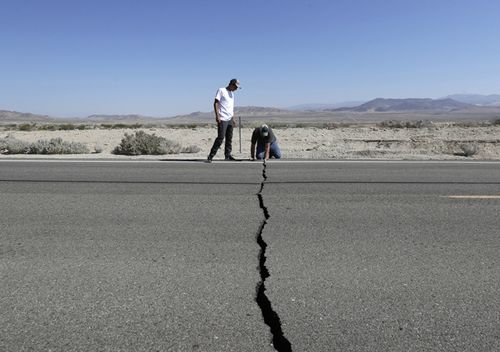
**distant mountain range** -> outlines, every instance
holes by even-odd
[[[289,114],[290,112],[289,110],[277,108],[269,107],[247,106],[244,106],[240,107],[236,107],[235,110],[235,114],[247,115],[248,116],[257,115],[262,116],[260,115],[275,114]]]
[[[495,94],[491,95],[466,94],[455,94],[446,97],[443,99],[449,98],[461,102],[474,105],[481,106],[500,106],[500,95]]]
[[[247,106],[236,106],[234,112],[236,116],[256,117],[279,116],[284,116],[289,115],[294,113],[294,111],[283,109],[271,107]],[[186,115],[178,115],[171,118],[174,119],[180,120],[184,119],[214,119],[214,111],[206,112],[201,112],[197,111]]]
[[[431,98],[423,99],[416,98],[402,99],[390,99],[378,98],[355,107],[333,109],[333,111],[373,112],[381,112],[404,111],[450,111],[472,107],[472,104],[463,103],[449,98],[445,99],[429,99]]]
[[[44,122],[50,121],[51,117],[47,115],[43,115],[28,113],[17,112],[15,111],[0,110],[0,122],[9,123],[9,122],[14,123],[21,121]]]
[[[74,123],[97,122],[117,121],[121,122],[136,121],[148,121],[155,120],[155,118],[136,114],[122,115],[106,115],[102,114],[91,115],[85,118],[63,118],[37,114],[20,112],[14,111],[0,110],[0,122],[5,123]]]
[[[347,102],[343,102],[331,104],[316,103],[304,104],[297,105],[285,108],[288,110],[317,111],[319,111],[329,109],[334,109],[344,107],[354,107],[362,104],[366,102],[364,101],[345,101]]]
[[[91,121],[107,121],[111,120],[116,121],[125,121],[132,120],[136,121],[149,120],[155,119],[156,118],[147,116],[135,114],[116,115],[96,114],[92,115],[91,115],[86,118],[87,119]]]
[[[492,116],[500,113],[500,95],[476,95],[456,94],[440,99],[421,99],[417,98],[399,99],[390,99],[378,98],[364,103],[354,102],[348,102],[333,104],[303,104],[290,107],[286,109],[282,108],[251,106],[238,106],[235,110],[235,115],[245,118],[261,118],[271,120],[303,118],[304,119],[315,119],[319,118],[330,119],[343,118],[354,119],[348,113],[366,113],[365,119],[383,118],[374,116],[383,113],[445,113],[457,115],[459,113],[477,116]],[[0,110],[0,123],[86,123],[93,122],[97,123],[110,122],[132,123],[136,122],[147,123],[178,123],[214,120],[214,115],[212,111],[202,112],[194,112],[189,114],[158,118],[136,114],[118,115],[95,114],[84,118],[57,118],[45,115],[4,110]]]
[[[437,99],[418,99],[414,98],[406,99],[388,99],[378,98],[368,102],[364,101],[350,101],[331,104],[304,104],[288,107],[289,110],[334,111],[357,111],[361,112],[373,110],[378,111],[395,111],[418,110],[444,110],[461,108],[465,108],[465,105],[456,104],[456,102],[461,103],[478,106],[492,106],[490,107],[500,106],[500,95],[495,94],[489,95],[467,94],[455,94]],[[450,99],[456,101],[451,103]]]

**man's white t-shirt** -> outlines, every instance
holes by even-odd
[[[227,121],[231,120],[234,114],[234,92],[229,91],[225,88],[219,88],[216,94],[215,99],[219,101],[219,116],[221,121]]]

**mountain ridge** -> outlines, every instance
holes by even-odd
[[[38,114],[22,112],[7,110],[0,110],[0,121],[5,122],[15,122],[18,120],[26,121],[41,122],[49,122],[53,118],[47,115]]]
[[[449,98],[461,102],[471,104],[479,106],[500,106],[500,95],[498,94],[483,95],[477,94],[453,94],[444,98]]]
[[[318,111],[330,109],[349,107],[353,107],[358,106],[366,102],[367,101],[346,101],[344,102],[334,103],[330,104],[322,103],[310,103],[302,104],[286,107],[287,110],[302,111]]]
[[[278,120],[283,119],[300,119],[307,120],[321,119],[325,120],[348,119],[378,119],[383,118],[382,113],[419,114],[446,114],[460,119],[467,115],[474,117],[475,114],[479,116],[492,116],[500,112],[500,101],[496,105],[496,99],[500,99],[500,95],[493,94],[485,96],[481,95],[452,95],[441,99],[422,98],[393,99],[389,98],[377,98],[359,105],[355,106],[320,109],[320,104],[306,104],[298,105],[307,109],[301,110],[295,110],[288,108],[267,107],[259,106],[236,106],[235,111],[235,116],[246,118],[257,118]],[[164,117],[154,117],[138,114],[94,114],[82,118],[60,117],[7,110],[0,110],[0,123],[86,123],[93,122],[98,123],[114,121],[124,123],[140,122],[145,123],[180,123],[198,121],[207,121],[214,120],[214,111],[198,111],[186,114]],[[459,99],[475,102],[485,102],[489,105],[473,104],[449,98],[455,96]],[[363,117],[353,117],[353,114],[364,114]]]
[[[393,99],[389,98],[377,98],[355,107],[334,109],[331,111],[342,111],[365,112],[380,112],[403,111],[450,111],[462,109],[466,109],[473,106],[471,104],[463,103],[449,98],[443,99],[419,98]]]

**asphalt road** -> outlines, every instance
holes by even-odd
[[[295,351],[500,351],[500,240],[499,231],[500,199],[452,198],[448,196],[500,195],[500,163],[362,162],[266,163],[216,162],[212,164],[164,162],[0,162],[0,351],[274,351],[269,327],[263,322],[262,309],[255,301],[257,284],[262,280],[259,258],[262,248],[255,240],[260,231],[265,244],[265,267],[271,275],[265,280],[266,294],[280,319],[282,332]]]

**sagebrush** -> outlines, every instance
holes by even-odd
[[[89,148],[84,144],[80,143],[63,141],[62,138],[55,138],[48,140],[39,140],[33,143],[25,142],[9,136],[5,137],[7,138],[0,139],[0,152],[4,154],[82,154],[89,153]]]
[[[421,128],[432,127],[433,123],[430,121],[426,120],[408,121],[390,120],[386,120],[379,123],[378,124],[379,127],[386,128]]]
[[[138,131],[133,134],[126,133],[118,146],[113,150],[113,154],[126,155],[160,155],[167,154],[190,153],[196,153],[200,151],[200,147],[194,146],[183,147],[178,143],[153,134],[149,134],[143,131]]]
[[[0,139],[0,153],[3,154],[25,154],[29,151],[30,143],[16,139],[9,135],[5,138]]]
[[[461,153],[458,153],[466,157],[469,157],[474,155],[478,153],[479,151],[479,146],[475,143],[469,143],[465,144],[462,144],[460,145]]]
[[[55,138],[48,140],[39,140],[31,144],[29,149],[28,154],[84,154],[89,153],[89,148],[85,145],[81,143],[63,141],[62,138]]]

